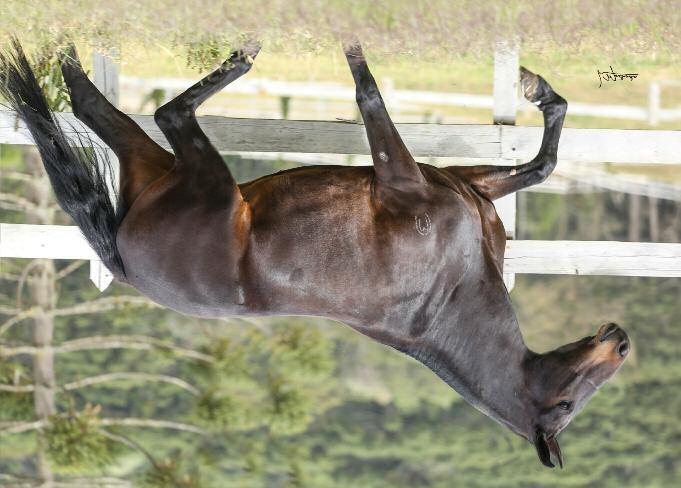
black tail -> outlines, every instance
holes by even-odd
[[[125,275],[122,261],[116,245],[116,234],[120,222],[109,196],[104,170],[110,162],[102,157],[102,151],[88,149],[95,146],[88,136],[80,134],[77,141],[70,142],[64,131],[60,128],[18,40],[14,39],[12,52],[0,54],[0,93],[25,122],[37,146],[57,199],[62,209],[71,216],[101,260],[117,279],[124,280]],[[74,143],[85,148],[74,147]]]

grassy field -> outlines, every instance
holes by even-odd
[[[521,64],[543,75],[569,102],[647,106],[649,82],[660,80],[681,80],[681,12],[671,0],[619,2],[588,0],[518,2],[513,0],[482,2],[431,0],[378,0],[371,2],[331,0],[314,2],[271,0],[253,0],[247,4],[230,0],[193,0],[179,5],[169,0],[153,0],[140,4],[125,0],[103,3],[90,0],[43,1],[39,9],[28,1],[12,0],[0,6],[0,42],[14,31],[29,48],[53,46],[57,39],[74,38],[87,64],[91,49],[106,51],[118,59],[123,74],[147,77],[173,76],[197,79],[248,35],[263,39],[263,49],[249,76],[284,80],[352,82],[339,44],[352,33],[362,39],[373,71],[380,85],[389,77],[396,88],[491,95],[493,78],[492,47],[496,38],[517,36],[521,43]],[[566,127],[650,129],[646,121],[570,116],[566,119]],[[433,110],[452,123],[490,123],[491,111],[438,106]],[[618,72],[638,72],[637,80],[605,83],[600,88],[597,72],[611,66]],[[662,107],[681,106],[681,89],[663,87]],[[542,125],[541,114],[535,110],[520,110],[518,125]],[[328,104],[328,118],[351,118],[356,109]],[[316,101],[293,100],[291,117],[305,119],[306,107]],[[271,111],[277,109],[278,99],[257,101]],[[655,129],[678,129],[679,121],[660,123]],[[247,107],[252,101],[245,97],[236,97],[229,102]]]
[[[92,45],[118,46],[125,40],[143,45],[176,45],[196,54],[209,44],[216,44],[218,53],[225,43],[235,44],[248,35],[255,35],[286,51],[312,52],[322,49],[338,39],[358,36],[378,50],[392,54],[416,53],[430,59],[467,54],[484,54],[498,37],[518,36],[535,51],[552,52],[559,51],[566,56],[582,56],[587,54],[659,56],[667,54],[678,58],[680,39],[678,35],[681,18],[677,2],[673,0],[563,0],[551,1],[491,0],[484,2],[469,0],[299,0],[189,0],[181,3],[171,0],[151,0],[142,3],[130,0],[99,2],[92,0],[48,0],[38,4],[25,0],[9,0],[3,3],[0,31],[26,33],[40,41],[62,34],[88,40]],[[195,57],[195,61],[210,59],[209,55]]]
[[[265,46],[251,75],[277,79],[351,82],[339,44],[353,36],[361,39],[378,80],[392,78],[396,88],[487,94],[492,92],[492,51],[496,39],[517,37],[521,44],[521,63],[543,75],[568,101],[592,103],[646,105],[649,81],[681,78],[681,10],[675,0],[644,1],[580,0],[537,1],[493,0],[483,2],[467,0],[259,0],[190,0],[180,3],[170,0],[152,0],[142,3],[125,0],[98,2],[91,0],[47,0],[38,4],[24,0],[7,0],[0,6],[0,44],[14,32],[30,48],[53,46],[73,38],[84,53],[96,49],[114,54],[121,62],[123,73],[140,76],[181,76],[195,78],[226,57],[231,49],[248,37],[260,38]],[[645,122],[570,117],[566,125],[576,127],[644,128]],[[637,80],[598,85],[597,69],[606,70],[610,65],[618,72],[639,72]],[[663,107],[681,105],[681,90],[663,89]],[[541,119],[534,113],[520,116],[519,123],[541,124]],[[675,129],[677,123],[666,123],[659,128]],[[451,115],[460,115],[455,108]]]

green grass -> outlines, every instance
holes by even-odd
[[[308,0],[211,0],[180,2],[169,0],[150,0],[142,3],[131,0],[113,0],[106,2],[91,0],[48,0],[38,3],[26,0],[4,1],[0,18],[0,34],[16,32],[36,43],[52,42],[58,36],[68,36],[85,41],[92,47],[119,47],[130,43],[157,51],[163,47],[180,50],[191,58],[193,64],[203,64],[221,56],[248,36],[259,37],[280,53],[318,53],[344,39],[358,36],[374,52],[391,56],[415,56],[431,60],[464,56],[484,56],[489,54],[496,38],[516,36],[521,39],[526,51],[568,59],[592,57],[602,63],[623,58],[657,59],[668,57],[679,60],[681,13],[675,0],[632,0],[619,2],[598,0],[547,0],[530,2],[518,0],[378,0],[323,0],[312,2]]]

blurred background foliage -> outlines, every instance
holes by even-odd
[[[107,313],[56,317],[56,341],[105,335],[149,335],[211,357],[210,361],[179,358],[168,350],[86,350],[56,356],[56,370],[60,385],[105,372],[138,371],[178,377],[194,386],[194,393],[164,382],[151,383],[137,379],[99,384],[57,393],[59,415],[47,431],[50,457],[57,472],[96,476],[108,473],[148,486],[387,486],[558,487],[591,486],[678,486],[681,451],[681,367],[678,304],[681,297],[681,282],[676,279],[519,275],[512,295],[524,335],[532,348],[542,351],[592,333],[602,321],[616,320],[628,330],[634,345],[633,353],[616,378],[606,385],[560,437],[567,465],[564,471],[548,470],[538,463],[533,447],[475,411],[422,365],[341,325],[325,320],[301,317],[209,322],[150,307],[122,307]],[[590,223],[593,205],[607,207],[610,238],[625,239],[629,215],[621,195],[607,192],[557,197],[533,193],[522,194],[528,211],[521,238],[604,239],[602,231]],[[0,437],[0,473],[31,474],[34,432]],[[113,426],[106,431],[135,441],[153,460],[137,449],[96,434],[103,418],[168,419],[197,426],[203,433],[164,430],[147,426]],[[59,308],[99,299],[84,266],[59,281]],[[5,421],[31,419],[30,394],[0,393],[0,411]],[[27,384],[30,364],[22,357],[2,361],[2,383]],[[26,338],[26,327],[14,326],[2,340],[14,343]],[[232,156],[228,162],[237,174],[242,169],[252,176],[253,166]],[[668,204],[661,214],[671,222],[681,209]],[[0,292],[11,297],[17,284],[3,279]],[[116,284],[107,296],[130,295],[132,291]],[[262,171],[273,171],[286,164],[271,163]],[[13,148],[1,148],[11,162]]]

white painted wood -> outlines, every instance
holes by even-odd
[[[502,276],[503,278],[504,283],[509,293],[510,292],[512,291],[515,285],[516,279],[516,274],[514,273],[508,273],[504,272]]]
[[[598,129],[583,129],[565,128],[562,132],[559,145],[558,160],[592,163],[601,163],[605,162],[643,164],[681,164],[681,131]],[[543,127],[523,127],[501,126],[501,154],[509,159],[512,155],[524,161],[528,161],[534,157],[539,149],[543,133]]]
[[[34,145],[34,142],[27,128],[15,112],[7,110],[0,110],[0,144]],[[82,134],[86,133],[92,140],[94,144],[103,145],[103,142],[70,112],[56,113],[57,120],[66,134],[70,136],[75,136],[79,133]]]
[[[590,104],[578,102],[569,102],[566,117],[575,116],[602,117],[632,120],[637,120],[644,121],[648,119],[648,112],[647,108],[643,107],[609,104]]]
[[[200,124],[219,151],[322,153],[349,154],[371,154],[363,124],[341,122],[276,120],[260,119],[239,119],[211,116],[198,117]],[[452,154],[462,157],[494,159],[500,157],[500,128],[492,125],[471,125],[396,124],[401,135],[416,157],[442,156]],[[12,112],[0,111],[0,143],[15,144],[33,144],[28,131]],[[162,146],[169,148],[167,142],[155,123],[152,116],[142,115],[131,115],[134,121]],[[70,112],[57,115],[66,132],[73,133],[71,126],[80,131],[89,131]]]
[[[93,82],[100,91],[114,106],[118,106],[119,98],[119,71],[117,65],[111,57],[103,55],[95,51],[93,54]]]
[[[355,103],[355,86],[330,82],[305,82],[273,80],[261,78],[243,78],[237,83],[231,84],[224,88],[221,93],[261,96],[321,99],[335,101],[344,101]],[[423,105],[445,105],[486,109],[492,108],[493,100],[491,96],[445,92],[438,92],[394,89],[391,94],[394,101],[399,103]],[[120,76],[120,82],[125,92],[138,91],[148,93],[155,89],[160,89],[180,92],[197,82],[193,79],[171,78],[142,78],[126,76]]]
[[[493,120],[495,124],[515,125],[517,108],[519,72],[519,48],[518,41],[514,39],[510,41],[501,41],[497,43],[494,56],[494,95]],[[516,230],[516,194],[512,193],[494,202],[498,213],[504,224],[507,237],[514,238]],[[517,159],[502,158],[495,162],[502,165],[517,165]],[[512,281],[509,276],[509,284]]]
[[[89,278],[101,292],[107,289],[113,281],[114,277],[105,265],[99,260],[90,260]]]
[[[673,243],[647,243],[604,241],[509,241],[506,248],[505,271],[518,273],[539,274],[611,275],[616,276],[681,277],[681,244]]]
[[[654,181],[643,175],[637,175],[609,172],[593,165],[564,162],[558,165],[552,175],[559,175],[579,184],[583,187],[588,187],[659,199],[674,201],[681,201],[681,188],[676,185]]]
[[[512,193],[499,199],[494,202],[497,212],[504,226],[507,239],[514,239],[516,235],[516,229],[517,223],[516,219],[517,209],[517,200],[516,193]],[[509,292],[513,290],[515,283],[515,274],[506,272],[503,272],[503,278],[504,282]]]
[[[504,225],[507,237],[511,238],[515,238],[515,230],[516,204],[515,193],[497,200],[494,203],[496,210]],[[508,198],[512,196],[514,198]]]
[[[281,152],[304,153],[370,154],[363,124],[341,122],[245,119],[207,116],[199,118],[200,123],[220,152]],[[543,127],[436,124],[395,124],[414,157],[449,157],[487,159],[517,159],[528,161],[534,157],[539,149],[543,132]],[[559,159],[580,162],[606,162],[648,164],[681,164],[681,131],[659,130],[579,129],[565,128],[562,133],[558,155]],[[13,112],[0,110],[0,143],[13,144],[33,144],[28,131]],[[156,141],[165,147],[169,147],[150,115],[132,115],[133,119]],[[70,112],[57,115],[68,133],[72,133],[69,124],[81,131],[88,131]]]
[[[498,214],[504,226],[507,239],[514,239],[516,234],[516,193],[513,193],[495,201],[494,203]],[[503,277],[504,282],[509,292],[514,288],[515,282],[515,274],[504,272]]]
[[[518,96],[519,66],[519,45],[517,40],[504,40],[497,42],[494,54],[493,111],[493,120],[495,124],[515,125]]]
[[[93,54],[93,83],[111,104],[117,107],[119,103],[119,81],[118,83],[119,71],[117,66],[112,58],[103,55],[95,51]],[[109,182],[109,195],[115,207],[117,199],[117,190],[119,186],[120,176],[120,167],[116,155],[111,149],[103,144],[101,149],[103,156],[109,160],[110,164],[111,173],[106,175]],[[103,168],[104,172],[107,173],[109,168]]]
[[[505,273],[637,276],[681,277],[681,244],[598,241],[548,241],[508,240],[506,248]],[[0,224],[0,257],[25,258],[74,259],[97,259],[96,255],[76,226],[63,226],[14,224]]]
[[[26,258],[71,259],[85,259],[90,260],[99,259],[87,242],[78,227],[74,226],[42,225],[12,224],[0,223],[0,257],[11,258]]]
[[[652,126],[658,125],[660,118],[661,92],[660,85],[654,81],[649,84],[648,97],[648,123]]]
[[[519,92],[518,88],[519,82],[519,44],[517,39],[497,41],[494,55],[493,106],[493,120],[494,124],[515,125]],[[507,238],[514,239],[516,231],[516,194],[512,193],[496,201],[495,205],[505,228]],[[512,290],[515,283],[515,275],[511,273],[504,273],[503,277],[508,291]],[[517,159],[501,159],[496,163],[506,165],[517,165]]]
[[[272,80],[261,78],[242,78],[239,82],[228,85],[221,93],[261,96],[301,98],[354,102],[355,90],[353,86],[331,82],[304,82]],[[407,90],[396,89],[391,94],[392,100],[405,106],[416,105],[452,106],[476,109],[492,109],[494,105],[494,96],[461,93]],[[649,116],[648,107],[611,104],[592,104],[570,101],[567,115],[625,119],[647,121]],[[155,89],[160,89],[170,92],[181,92],[195,83],[196,79],[168,78],[142,78],[126,76],[120,76],[120,82],[123,92],[130,93],[135,91],[147,93]],[[660,121],[681,119],[681,109],[661,108],[658,113]],[[536,107],[528,102],[520,101],[520,110],[535,111]],[[665,85],[678,86],[679,82],[666,82],[658,82]]]
[[[112,105],[118,106],[119,100],[119,70],[112,58],[103,55],[95,51],[93,55],[93,64],[94,84]],[[109,182],[109,196],[115,208],[117,204],[117,191],[120,179],[120,167],[116,155],[110,148],[104,146],[95,150],[102,152],[103,160],[108,160],[109,166],[101,168]],[[102,293],[113,281],[113,276],[100,259],[90,260],[90,278],[95,284]]]
[[[640,107],[624,105],[608,104],[591,104],[579,102],[569,101],[567,113],[567,117],[576,116],[598,117],[605,118],[612,118],[630,120],[647,121],[649,117],[649,112],[648,107]],[[677,109],[664,109],[659,112],[659,116],[665,120],[673,120],[681,117]],[[519,110],[526,112],[533,112],[537,110],[535,105],[524,99],[519,102]]]

